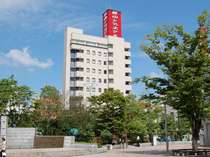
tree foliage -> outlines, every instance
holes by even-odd
[[[129,138],[135,141],[137,136],[141,136],[143,137],[146,133],[146,126],[144,112],[140,107],[137,102],[135,97],[131,95],[129,96],[125,96],[119,91],[110,89],[98,96],[93,96],[89,99],[91,103],[90,109],[91,113],[95,116],[95,132],[97,136],[105,136],[107,140],[108,139],[107,135],[111,135],[108,133],[111,133],[113,141],[115,138],[115,140],[119,138],[124,139],[126,142],[128,137]]]
[[[31,89],[27,86],[20,86],[14,78],[14,76],[11,76],[11,77],[4,79],[0,80],[0,110],[1,114],[6,115],[9,117],[9,126],[19,126],[19,125],[23,126],[24,124],[22,123],[23,119],[28,120],[30,112],[31,103],[33,91],[32,93]]]
[[[152,59],[158,64],[165,75],[165,78],[155,77],[151,78],[147,77],[141,78],[148,88],[154,89],[154,96],[163,99],[165,103],[172,106],[173,108],[177,110],[180,114],[188,119],[190,123],[192,131],[193,149],[197,151],[197,141],[199,138],[199,131],[201,127],[201,121],[209,116],[209,112],[210,98],[210,58],[209,53],[210,53],[208,36],[209,38],[209,14],[205,10],[198,18],[198,22],[199,26],[194,34],[190,34],[184,31],[183,26],[165,26],[157,28],[153,34],[146,36],[147,43],[142,46],[143,49],[149,56]]]
[[[139,103],[140,108],[144,111],[146,133],[149,137],[149,141],[152,142],[153,140],[153,136],[156,135],[160,135],[161,133],[161,129],[162,129],[160,125],[161,119],[162,114],[163,116],[163,108],[159,105],[161,104],[155,104],[147,100],[141,100]]]
[[[125,121],[126,115],[125,117],[126,111],[125,109],[126,105],[126,100],[121,92],[117,90],[118,91],[110,90],[105,91],[105,92],[98,96],[92,96],[89,100],[91,103],[90,111],[96,116],[96,124],[95,128],[96,134],[100,135],[103,130],[107,130],[112,133],[112,134],[121,136],[125,131]]]
[[[47,85],[41,89],[41,92],[39,98],[34,101],[34,123],[35,127],[37,127],[39,132],[44,135],[53,135],[57,134],[58,130],[58,118],[61,114],[62,109],[61,96],[59,92],[55,87],[48,85]]]

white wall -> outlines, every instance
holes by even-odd
[[[33,148],[34,142],[35,132],[35,128],[7,128],[7,148]]]

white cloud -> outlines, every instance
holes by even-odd
[[[23,66],[27,67],[31,69],[32,68],[37,68],[46,69],[52,66],[53,65],[53,61],[50,59],[45,60],[47,61],[41,61],[37,58],[31,56],[29,52],[28,48],[25,48],[21,50],[17,49],[11,49],[9,52],[5,54],[0,57],[0,64],[12,65],[17,66]]]
[[[80,27],[84,28],[85,26],[86,30],[94,29],[99,26],[100,22],[101,21],[97,19],[101,16],[96,16],[93,10],[87,11],[87,5],[91,5],[86,1],[70,0],[66,1],[50,0],[0,0],[0,26],[6,26],[15,29],[20,29],[41,30],[45,30],[48,32],[63,31],[65,27],[70,26]]]
[[[0,0],[0,10],[5,11],[9,11],[13,12],[16,11],[31,10],[31,11],[36,10],[44,4],[47,0]]]

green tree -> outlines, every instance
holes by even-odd
[[[152,144],[153,140],[153,136],[155,135],[159,135],[161,130],[159,123],[160,123],[160,117],[161,117],[163,113],[163,109],[160,105],[160,104],[153,103],[147,100],[141,100],[139,103],[140,106],[143,111],[144,109],[144,114],[146,126],[147,133],[149,136],[149,140]]]
[[[82,105],[71,105],[69,110],[63,110],[61,115],[59,117],[59,126],[60,130],[63,130],[65,134],[68,134],[70,128],[76,128],[79,130],[79,134],[76,138],[77,141],[83,141],[92,142],[95,135],[94,132],[94,118],[88,109]]]
[[[130,95],[126,97],[126,119],[125,124],[129,139],[130,140],[134,142],[136,142],[136,140],[137,136],[141,137],[141,140],[143,143],[144,137],[147,133],[147,127],[146,118],[144,110],[136,99],[136,97],[132,95]]]
[[[210,69],[209,42],[208,38],[209,32],[209,16],[208,12],[203,12],[198,18],[199,27],[194,34],[190,34],[184,31],[183,26],[165,26],[157,28],[154,33],[146,37],[147,41],[142,47],[146,54],[158,64],[165,75],[164,78],[157,77],[151,78],[147,77],[141,78],[148,88],[152,88],[154,91],[154,96],[160,98],[167,104],[171,106],[179,112],[181,116],[187,118],[190,123],[191,128],[192,132],[192,146],[195,151],[198,147],[197,142],[199,138],[199,133],[201,126],[201,121],[209,116],[210,92]]]
[[[59,91],[56,87],[49,85],[44,86],[41,90],[40,99],[49,99],[52,103],[57,104],[61,104],[61,96]]]
[[[38,129],[38,131],[44,135],[57,135],[58,133],[58,117],[61,115],[62,111],[62,107],[61,96],[59,92],[55,87],[48,85],[47,85],[41,89],[41,93],[40,94],[39,99],[35,100],[34,103],[34,109],[35,107],[34,114],[34,124]]]
[[[125,96],[118,90],[114,90],[110,89],[98,96],[93,96],[89,99],[91,103],[90,110],[94,116],[95,118],[95,132],[97,136],[101,136],[106,137],[106,143],[108,138],[111,132],[112,136],[112,140],[116,140],[119,138],[123,139],[127,144],[128,138],[129,138],[133,141],[135,141],[137,136],[139,136],[143,137],[146,133],[146,126],[144,112],[140,107],[137,100],[136,99],[134,95]]]
[[[189,119],[184,118],[186,117],[181,116],[179,117],[178,115],[177,126],[178,127],[177,134],[177,138],[181,140],[185,137],[183,136],[189,135],[191,132],[190,128],[190,124],[188,120]]]
[[[27,86],[22,86],[18,85],[18,83],[14,78],[14,76],[8,77],[10,78],[0,80],[0,110],[1,114],[7,115],[9,118],[9,126],[27,126],[31,124],[29,116],[31,112],[31,102],[33,93],[29,87]]]
[[[126,100],[122,93],[119,91],[110,89],[98,96],[93,96],[88,100],[91,102],[90,111],[94,114],[96,118],[95,127],[95,132],[97,136],[101,136],[102,131],[106,130],[106,132],[111,132],[112,136],[116,136],[120,137],[124,135],[127,137],[126,126],[125,128],[126,114]]]

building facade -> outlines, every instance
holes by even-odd
[[[200,139],[199,139],[201,147],[202,146],[210,146],[210,118],[208,119],[207,119],[203,121],[202,122],[202,129],[200,131]]]
[[[131,46],[129,42],[127,42],[121,37],[116,34],[110,35],[103,34],[103,37],[92,36],[84,34],[83,30],[69,27],[65,31],[65,41],[64,45],[65,47],[64,51],[65,55],[64,64],[64,85],[63,89],[65,105],[65,108],[69,108],[69,104],[71,104],[72,100],[79,97],[81,98],[84,105],[88,105],[87,98],[94,95],[99,95],[105,91],[110,88],[119,90],[126,95],[130,94],[132,89],[131,86],[131,54],[130,50]]]

